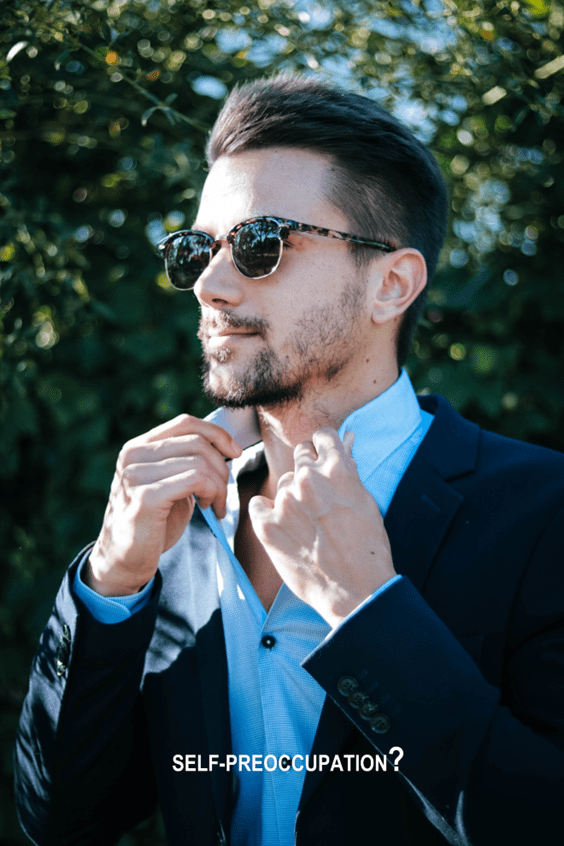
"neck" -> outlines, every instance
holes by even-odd
[[[285,473],[294,471],[293,451],[296,446],[305,441],[311,441],[313,433],[324,426],[338,429],[347,416],[387,390],[398,378],[398,369],[395,363],[387,371],[371,374],[369,383],[361,386],[342,386],[324,392],[322,396],[307,396],[298,402],[290,403],[277,407],[257,408],[259,423],[264,446],[268,473],[260,492],[271,499],[275,496],[279,479]]]

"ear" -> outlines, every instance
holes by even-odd
[[[419,251],[411,248],[404,248],[388,254],[374,263],[374,274],[371,280],[372,284],[372,311],[371,316],[374,323],[381,324],[400,317],[421,292],[424,288],[427,280],[427,272],[425,259]]]

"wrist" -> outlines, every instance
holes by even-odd
[[[116,597],[134,595],[143,589],[151,577],[143,579],[136,578],[132,579],[122,573],[116,572],[117,567],[108,566],[108,563],[96,544],[85,564],[81,575],[86,586],[98,594],[105,597]]]
[[[337,628],[350,617],[355,614],[371,601],[395,582],[402,576],[394,571],[392,567],[392,571],[368,592],[361,598],[351,595],[347,597],[347,601],[342,601],[333,605],[326,613],[319,612],[329,624],[333,630]]]

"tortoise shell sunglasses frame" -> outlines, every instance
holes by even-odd
[[[157,253],[164,259],[168,279],[174,287],[183,290],[191,289],[225,240],[230,246],[232,259],[235,267],[245,278],[258,279],[265,278],[276,271],[281,261],[284,243],[291,232],[302,232],[328,237],[390,252],[398,248],[384,242],[368,239],[335,230],[272,216],[260,216],[245,220],[235,225],[226,235],[214,238],[210,234],[197,230],[178,230],[156,244]]]

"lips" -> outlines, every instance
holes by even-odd
[[[222,332],[216,333],[209,333],[208,337],[212,338],[213,337],[224,337],[238,335],[252,335],[257,334],[256,332],[248,331],[227,330]]]
[[[212,334],[208,334],[205,336],[208,344],[210,347],[214,348],[231,343],[237,342],[242,339],[252,337],[256,337],[258,333],[254,332],[244,332],[233,330],[220,333]]]
[[[204,345],[225,346],[226,339],[233,343],[242,342],[246,338],[258,336],[264,339],[269,328],[269,323],[265,319],[240,316],[226,312],[224,313],[212,314],[202,313],[198,333],[198,337]]]

